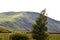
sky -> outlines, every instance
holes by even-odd
[[[14,12],[22,11],[26,11],[37,12],[41,12],[42,10],[46,8],[46,12],[48,15],[47,16],[56,20],[60,21],[60,0],[0,0],[0,13],[3,12],[16,11]]]

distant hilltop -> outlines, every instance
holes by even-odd
[[[15,31],[23,31],[30,32],[32,29],[32,24],[34,24],[36,19],[39,15],[41,13],[35,12],[2,12],[4,13],[0,13],[0,27],[5,27],[7,29]],[[48,28],[48,32],[53,33],[60,33],[60,21],[58,21],[48,17],[47,23],[48,22],[47,26]]]

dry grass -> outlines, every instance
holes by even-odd
[[[49,36],[49,40],[60,40],[60,34],[50,34]],[[0,33],[0,38],[3,40],[9,40],[9,35],[13,33]],[[32,35],[30,34],[26,34],[31,38]]]

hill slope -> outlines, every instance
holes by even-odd
[[[2,26],[8,29],[15,31],[31,31],[32,29],[32,24],[36,23],[35,22],[35,20],[39,15],[39,13],[35,12],[3,12],[5,13],[0,13],[0,26]],[[60,31],[60,22],[55,20],[48,17],[47,23],[48,22],[47,26],[48,28],[48,32],[52,32],[55,33],[53,32],[60,33],[59,29]]]

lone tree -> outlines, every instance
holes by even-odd
[[[33,26],[32,35],[33,39],[38,40],[47,40],[48,36],[48,33],[46,32],[47,30],[46,23],[47,25],[47,16],[45,14],[46,11],[44,10],[46,9],[42,10],[39,16],[38,18],[37,16],[36,23],[37,24],[33,24]]]

